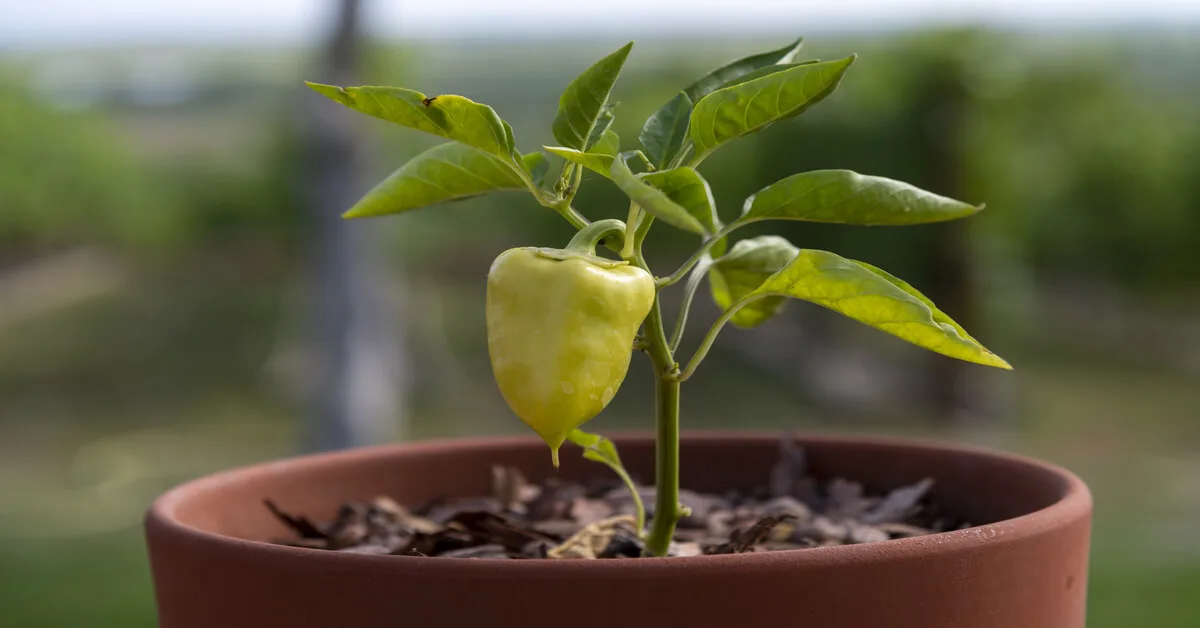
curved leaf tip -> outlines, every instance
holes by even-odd
[[[604,121],[610,93],[634,43],[630,41],[624,46],[593,64],[571,82],[560,96],[558,111],[552,125],[553,136],[564,147],[579,150],[587,150],[599,137],[611,122],[611,112]],[[604,128],[593,134],[598,123]]]
[[[451,142],[433,147],[419,154],[365,194],[343,217],[354,218],[395,214],[433,205],[464,199],[491,192],[524,188],[524,183],[511,164],[497,157],[460,143]]]
[[[314,91],[330,99],[343,104],[347,104],[350,99],[350,95],[343,87],[318,83],[310,81],[304,81],[305,85]]]
[[[814,303],[921,347],[952,358],[1008,370],[1013,369],[1009,363],[986,348],[922,294],[906,282],[870,264],[848,259],[826,251],[809,249],[800,251],[789,262],[746,293],[730,307],[738,308],[774,296],[790,297]],[[731,258],[728,269],[722,269],[727,277],[730,271],[743,271],[740,278],[749,285],[760,281],[754,275],[771,269],[790,254],[791,246],[759,238],[758,242],[743,249],[743,259]],[[729,286],[717,284],[715,288],[728,290]],[[752,257],[749,253],[772,253]]]
[[[798,220],[841,224],[901,226],[948,221],[973,215],[982,209],[982,205],[974,205],[927,191],[901,181],[844,170],[815,170],[790,176],[765,187],[746,199],[739,222],[746,223],[764,220]]]
[[[856,54],[839,60],[816,63],[793,64],[786,70],[766,72],[754,79],[746,82],[732,81],[731,85],[712,92],[696,102],[691,114],[689,133],[696,150],[695,160],[701,159],[726,142],[761,129],[772,123],[797,116],[832,93],[838,86],[845,73],[855,60]]]

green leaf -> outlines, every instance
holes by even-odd
[[[507,121],[501,120],[501,123],[505,133],[506,141],[509,147],[509,156],[514,163],[516,163],[521,159],[521,155],[516,148],[516,145],[513,130],[511,126]]]
[[[940,325],[950,326],[961,336],[973,342],[977,342],[966,330],[937,308],[933,302],[906,282],[877,267],[861,261],[855,262],[875,273],[912,297],[920,301],[931,310],[934,320]],[[1007,366],[1005,361],[1005,367],[1012,368]]]
[[[544,153],[538,152],[532,152],[522,156],[522,164],[531,179],[538,188],[543,188],[546,182],[546,178],[549,173],[550,164]]]
[[[466,144],[505,159],[512,158],[513,146],[511,128],[503,122],[492,108],[461,96],[447,95],[428,97],[418,91],[395,87],[340,87],[307,82],[308,86],[319,93],[348,107],[375,117]]]
[[[767,278],[787,266],[799,254],[799,249],[780,236],[769,235],[742,240],[736,243],[728,253],[715,260],[709,267],[708,277],[713,298],[717,305],[726,310],[734,303],[755,291]],[[733,315],[730,322],[739,327],[752,328],[764,322],[779,312],[787,300],[785,296],[772,295],[750,301]]]
[[[634,202],[649,214],[671,225],[683,230],[702,235],[707,233],[705,225],[687,209],[677,203],[661,190],[648,184],[632,172],[622,158],[613,159],[610,171],[612,180]]]
[[[618,134],[614,131],[610,130],[606,130],[599,141],[589,150],[592,154],[605,155],[612,155],[615,157],[620,151],[620,142]]]
[[[569,161],[579,164],[604,176],[609,178],[612,164],[619,151],[619,137],[613,130],[606,130],[597,144],[588,151],[581,151],[566,147],[544,146],[544,149]]]
[[[803,62],[793,63],[783,63],[764,67],[736,78],[722,85],[721,88],[731,87],[737,85],[782,71],[787,70],[804,65],[809,65],[819,63],[819,60],[808,60]]]
[[[568,440],[586,450],[585,457],[590,453],[599,461],[614,465],[619,468],[623,468],[614,443],[601,435],[584,432],[578,429],[574,429],[567,436]]]
[[[353,218],[393,214],[449,201],[459,200],[493,191],[516,189],[524,189],[525,185],[517,174],[504,161],[471,147],[455,143],[446,143],[434,147],[419,154],[373,188],[343,216]]]
[[[611,105],[606,104],[600,113],[593,127],[585,144],[585,150],[590,150],[603,140],[610,128],[614,119],[614,116]]]
[[[802,46],[803,38],[798,38],[795,42],[779,49],[742,58],[712,71],[692,84],[684,90],[690,101],[694,103],[740,77],[764,67],[779,64],[787,64],[792,62]]]
[[[666,168],[684,147],[693,104],[710,93],[762,70],[775,64],[790,64],[801,47],[802,39],[780,49],[743,58],[714,70],[690,85],[651,115],[643,126],[639,139],[650,161],[659,169]]]
[[[640,535],[645,523],[645,514],[644,507],[637,489],[636,485],[623,466],[614,443],[601,435],[584,432],[578,429],[573,429],[567,436],[567,440],[584,449],[583,455],[585,459],[605,464],[619,476],[630,492],[635,505],[637,530]]]
[[[715,203],[709,184],[695,169],[684,167],[667,170],[645,173],[637,176],[643,181],[665,193],[667,197],[685,209],[702,224],[707,234],[715,233],[721,226],[716,212]]]
[[[985,348],[911,286],[873,267],[821,250],[801,250],[787,266],[769,277],[745,298],[784,296],[810,301],[929,350],[962,360],[1011,370],[1007,362]]]
[[[680,151],[687,136],[687,132],[692,106],[692,101],[685,92],[679,92],[673,99],[652,114],[645,122],[638,138],[652,164],[659,169],[665,168]]]
[[[757,130],[776,121],[798,115],[833,92],[844,74],[856,57],[852,56],[838,61],[804,64],[749,81],[714,91],[697,102],[691,114],[689,134],[696,148],[696,157],[702,158],[724,143]]]
[[[594,64],[570,83],[560,98],[558,111],[552,127],[554,136],[563,146],[581,151],[587,148],[587,141],[608,100],[609,94],[634,43],[629,41],[625,46]]]
[[[718,258],[726,254],[728,237],[723,237],[718,241],[711,245],[707,253],[710,258]]]
[[[965,217],[981,210],[983,206],[975,206],[926,191],[906,183],[882,177],[868,176],[845,170],[819,170],[794,175],[767,186],[746,200],[739,223],[776,219],[860,225],[884,225],[895,226],[939,222]]]

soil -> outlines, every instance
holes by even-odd
[[[286,512],[269,499],[264,504],[296,535],[274,541],[278,544],[342,552],[456,558],[521,559],[539,558],[574,559],[634,558],[642,556],[643,544],[636,530],[634,501],[628,489],[597,467],[599,477],[590,484],[567,483],[551,477],[541,484],[529,483],[516,468],[493,467],[493,495],[473,498],[439,499],[411,510],[383,495],[368,503],[342,504],[334,521],[317,523],[300,514]],[[940,515],[930,493],[933,483],[928,479],[881,494],[873,494],[858,483],[840,477],[822,482],[810,474],[803,451],[788,438],[781,440],[779,461],[760,489],[711,495],[681,489],[680,501],[690,512],[679,521],[670,556],[688,556],[805,549],[820,546],[878,542],[963,528],[969,523]],[[653,516],[654,487],[638,487],[649,519]]]

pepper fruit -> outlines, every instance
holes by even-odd
[[[578,233],[566,249],[527,247],[509,249],[497,257],[488,272],[486,304],[488,347],[495,378],[509,407],[551,447],[553,464],[558,467],[558,450],[570,432],[598,414],[614,397],[628,370],[636,333],[653,305],[656,290],[653,276],[638,266],[597,256],[593,248],[605,236],[615,231],[624,232],[624,224],[619,219],[596,222]]]

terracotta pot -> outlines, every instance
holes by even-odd
[[[263,541],[287,534],[261,504],[269,496],[286,509],[325,519],[345,500],[365,500],[384,494],[414,505],[439,495],[488,494],[491,464],[514,465],[534,479],[552,473],[544,445],[533,438],[448,441],[388,446],[297,458],[230,471],[188,483],[159,497],[147,515],[146,526],[161,628],[332,627],[638,628],[643,627],[832,628],[1075,628],[1084,626],[1091,501],[1086,485],[1066,470],[1022,457],[972,448],[879,438],[801,437],[816,475],[849,477],[879,491],[931,476],[939,505],[969,520],[995,522],[959,531],[878,543],[769,553],[681,558],[584,561],[450,559],[346,554],[276,546]],[[777,456],[777,434],[727,434],[686,435],[682,447],[683,485],[700,491],[761,486]],[[653,444],[647,437],[618,438],[623,457],[637,477],[652,477]],[[568,478],[607,472],[566,450],[560,473]]]

